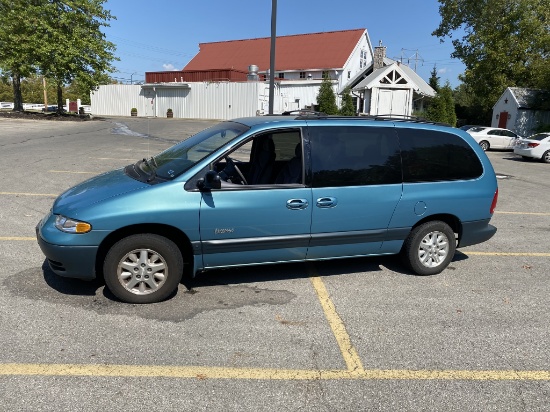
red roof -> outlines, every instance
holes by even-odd
[[[276,71],[343,68],[365,31],[365,29],[350,30],[307,34],[283,36],[278,36],[276,40]],[[207,43],[201,43],[199,53],[182,70],[233,69],[247,71],[249,65],[257,65],[260,71],[267,71],[270,66],[270,37],[263,38]]]

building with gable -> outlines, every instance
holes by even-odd
[[[435,90],[427,83],[413,70],[409,67],[386,57],[386,48],[381,43],[375,48],[373,64],[362,75],[362,79],[355,81],[352,90],[360,94],[361,98],[358,108],[358,113],[366,115],[377,115],[410,116],[415,111],[423,111],[426,98],[435,97]]]
[[[535,89],[512,87],[508,87],[494,105],[491,126],[509,129],[524,137],[534,134],[536,128],[542,125],[550,124],[550,91]]]
[[[435,93],[414,71],[385,57],[385,47],[379,46],[373,50],[366,28],[338,31],[282,36],[276,38],[274,113],[294,110],[315,108],[317,97],[324,75],[331,79],[338,104],[342,93],[346,87],[352,87],[358,114],[388,114],[411,115],[415,103]],[[144,85],[139,85],[139,89],[127,89],[132,85],[116,85],[102,86],[92,96],[92,112],[101,115],[128,115],[131,107],[138,107],[138,115],[162,116],[168,108],[173,109],[174,117],[189,118],[207,118],[226,119],[267,113],[269,98],[270,37],[252,39],[224,41],[199,44],[199,51],[181,71],[146,72]],[[131,99],[121,99],[121,93],[134,93]],[[132,101],[129,107],[119,107],[123,101]],[[377,53],[378,63],[374,62]]]

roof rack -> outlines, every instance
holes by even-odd
[[[363,120],[388,121],[409,122],[422,123],[445,126],[451,126],[448,124],[429,120],[421,117],[415,116],[391,114],[379,115],[368,115],[352,116],[330,115],[320,112],[312,112],[296,117],[296,120],[315,119],[324,120],[328,119]]]
[[[430,124],[450,127],[450,125],[446,123],[432,121],[425,118],[414,116],[393,114],[375,115],[341,116],[343,115],[327,115],[326,113],[307,109],[299,109],[297,110],[285,111],[280,114],[282,116],[287,116],[296,115],[295,120],[328,120],[326,119],[335,120],[341,119],[350,120],[364,120],[387,121],[410,122]]]
[[[289,116],[295,114],[296,114],[300,117],[304,116],[309,117],[326,117],[327,115],[326,113],[308,109],[297,109],[299,110],[284,111],[284,112],[280,114],[284,116]]]

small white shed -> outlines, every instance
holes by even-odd
[[[362,94],[363,106],[359,114],[374,115],[397,115],[408,116],[412,115],[415,100],[420,100],[424,97],[434,97],[435,91],[411,69],[396,62],[387,66],[381,67],[376,69],[352,89]]]
[[[491,126],[509,129],[524,137],[532,135],[537,127],[544,124],[550,124],[550,111],[547,107],[550,100],[550,91],[535,89],[512,87],[508,87],[494,105]]]

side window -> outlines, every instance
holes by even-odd
[[[291,130],[274,131],[257,135],[228,154],[213,165],[213,169],[218,172],[223,182],[232,185],[243,185],[247,186],[302,183],[303,179],[303,168],[301,144],[301,133],[299,129]],[[222,188],[230,186],[222,184]]]
[[[499,135],[501,134],[499,130],[491,130],[487,132],[487,135]]]
[[[431,130],[399,128],[398,133],[402,152],[403,168],[403,182],[419,182],[476,179],[483,173],[483,168],[479,159],[471,147],[461,138],[454,134]]]
[[[311,151],[313,179],[313,187],[328,187],[374,185],[383,184],[401,183],[402,178],[397,136],[393,128],[389,128],[358,126],[310,126]]]

